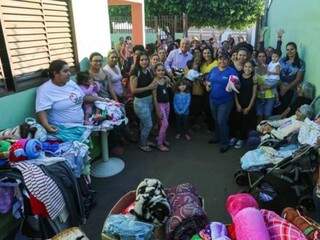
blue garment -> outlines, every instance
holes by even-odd
[[[140,121],[140,144],[143,146],[147,145],[149,135],[153,125],[152,119],[153,101],[152,96],[149,96],[140,98],[135,97],[134,100],[134,104],[133,102],[134,110],[135,114],[136,114]]]
[[[236,70],[230,67],[228,67],[222,71],[220,71],[218,67],[214,67],[210,72],[208,76],[208,80],[210,81],[211,85],[210,98],[216,106],[230,101],[233,101],[234,93],[232,92],[228,92],[225,90],[228,83],[229,78],[232,74],[237,76],[237,74]]]
[[[107,219],[104,226],[103,227],[103,233],[111,237],[116,237],[123,240],[147,240],[152,239],[152,237],[154,226],[151,224],[135,220],[135,219],[136,218],[131,215],[125,215],[120,214],[116,215],[110,215]]]
[[[52,136],[64,142],[74,141],[78,141],[82,142],[82,141],[86,140],[87,136],[86,132],[89,130],[84,126],[70,126],[70,127],[66,125],[55,125],[58,129],[59,130],[55,133],[52,133]]]
[[[292,66],[294,65],[288,61],[290,60],[286,60],[286,56],[279,61],[281,69],[280,74],[280,78],[281,82],[288,83],[290,83],[294,81],[298,72],[300,72],[304,73],[305,71],[305,64],[300,58],[300,67],[296,66]]]
[[[266,118],[271,116],[272,114],[275,102],[276,101],[275,98],[262,98],[264,99],[257,98],[256,103],[256,112],[257,116],[264,116]]]
[[[173,102],[174,108],[175,113],[181,115],[189,115],[189,110],[191,99],[191,95],[190,93],[180,92],[175,94]]]
[[[211,98],[210,102],[210,106],[213,118],[214,118],[216,126],[215,135],[215,140],[218,140],[222,146],[227,146],[229,143],[229,125],[228,123],[230,114],[233,107],[234,103],[233,101],[228,101],[224,103],[218,105],[214,103]]]

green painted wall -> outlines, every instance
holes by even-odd
[[[15,126],[23,122],[26,117],[34,116],[35,108],[35,88],[0,98],[0,110],[1,108],[0,117],[0,130],[3,129]]]
[[[287,42],[294,41],[297,45],[299,54],[306,64],[305,80],[309,81],[316,85],[318,95],[320,92],[320,68],[318,65],[320,61],[320,57],[318,49],[319,48],[320,30],[320,24],[319,20],[320,12],[320,0],[310,0],[306,1],[298,0],[273,0],[269,11],[268,20],[268,30],[266,36],[266,46],[276,46],[276,33],[278,29],[283,28],[285,32],[283,39],[283,45],[282,50],[285,55],[285,45]]]

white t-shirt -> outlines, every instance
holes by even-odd
[[[53,125],[57,124],[74,123],[78,123],[82,124],[84,119],[84,115],[82,107],[83,99],[84,95],[80,88],[74,81],[70,80],[63,86],[58,86],[52,83],[52,79],[43,84],[37,89],[36,102],[36,112],[46,111],[48,115],[48,122]]]
[[[275,72],[278,65],[279,67],[280,65],[280,63],[278,62],[274,63],[271,61],[268,65],[268,72]],[[268,75],[268,79],[273,80],[280,80],[280,74],[276,75],[270,74]]]

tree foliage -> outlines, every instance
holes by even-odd
[[[228,27],[235,29],[243,28],[255,23],[258,17],[262,15],[264,10],[264,0],[192,0],[145,0],[145,10],[147,16],[174,15],[180,15],[183,13],[187,14],[190,27],[191,26],[205,26]]]
[[[109,6],[108,11],[109,9],[109,16],[112,17],[127,16],[131,16],[131,7],[128,5],[125,5],[121,6]]]

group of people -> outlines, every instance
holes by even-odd
[[[305,68],[303,60],[299,56],[296,43],[292,42],[286,43],[286,54],[282,55],[281,50],[283,30],[279,30],[278,35],[277,48],[264,48],[263,33],[257,49],[243,40],[236,44],[232,37],[220,44],[212,38],[209,42],[204,41],[183,39],[170,43],[161,42],[153,47],[139,45],[133,46],[129,36],[108,53],[105,67],[103,56],[97,52],[90,54],[90,68],[85,72],[77,73],[76,82],[69,81],[70,73],[67,63],[61,60],[52,61],[49,68],[50,80],[39,87],[37,92],[36,109],[41,123],[48,132],[55,133],[60,125],[75,123],[91,125],[93,116],[99,118],[101,114],[94,106],[94,101],[108,101],[113,100],[125,105],[129,126],[139,126],[139,147],[142,151],[149,152],[155,147],[161,151],[169,151],[170,144],[167,138],[168,125],[175,124],[176,130],[176,139],[184,138],[191,141],[190,127],[199,128],[199,121],[203,118],[209,130],[214,132],[210,144],[220,143],[220,152],[226,152],[230,147],[241,148],[244,144],[250,130],[256,129],[258,123],[276,114],[281,118],[291,115],[303,104],[310,104],[314,96],[314,87],[303,79]],[[123,134],[114,134],[120,138],[130,136],[130,129],[125,125]],[[150,141],[150,134],[155,128],[157,132],[156,141]]]

